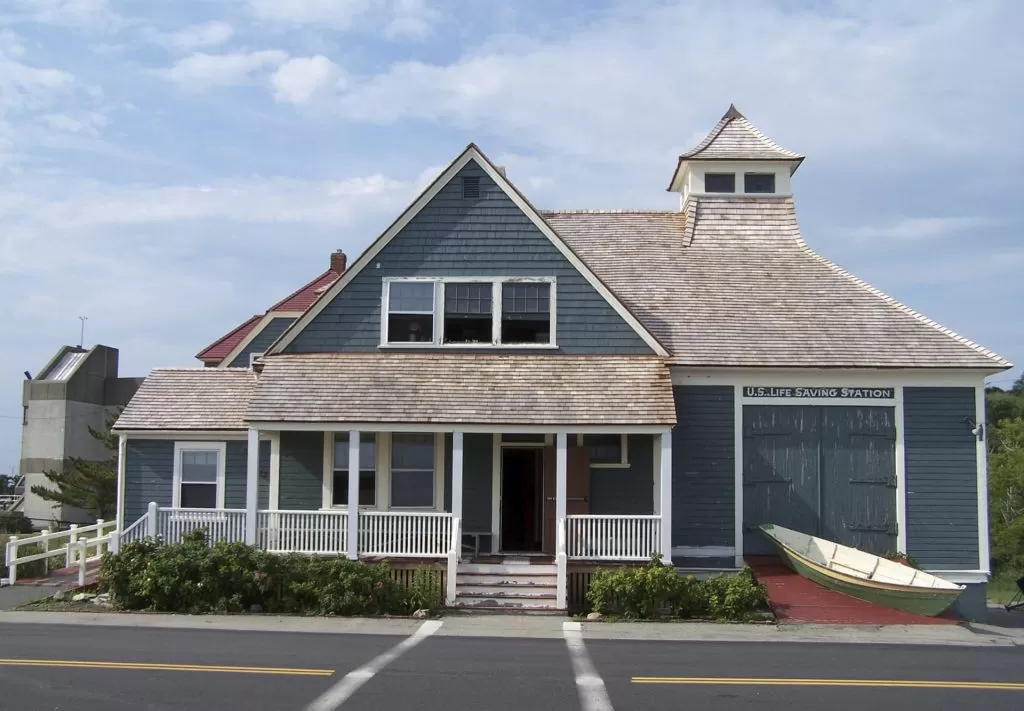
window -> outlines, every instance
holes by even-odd
[[[465,199],[475,199],[480,197],[480,176],[464,176],[461,181],[462,189],[462,197]]]
[[[383,291],[382,346],[423,346],[550,347],[555,346],[555,279],[544,277],[440,277],[431,279],[417,278],[385,278]]]
[[[391,439],[391,483],[390,502],[392,508],[433,508],[435,504],[435,438],[433,434],[416,434],[394,433]]]
[[[435,281],[395,281],[390,283],[389,291],[387,321],[387,341],[391,343],[409,342],[414,343],[432,343],[434,339],[434,303]]]
[[[775,173],[746,173],[744,176],[744,193],[775,193]]]
[[[376,505],[376,439],[374,433],[362,433],[360,437],[359,450],[359,486],[358,505],[372,507]],[[347,434],[339,434],[334,437],[331,505],[342,507],[348,505],[349,440]]]
[[[193,508],[212,509],[224,507],[224,475],[225,447],[223,443],[207,442],[187,443],[177,442],[175,446],[175,458],[173,475],[174,483],[172,505],[177,508]]]
[[[462,283],[453,282],[445,284],[444,343],[491,343],[493,338],[492,324],[493,316],[492,296],[493,284],[489,282],[483,283]]]
[[[710,193],[735,193],[735,173],[706,173],[704,177],[705,188],[705,192]]]
[[[503,283],[502,288],[501,344],[551,344],[551,283],[526,283]]]
[[[623,467],[628,466],[627,449],[627,440],[626,435],[614,434],[587,434],[582,436],[582,444],[588,451],[590,465],[594,467]]]

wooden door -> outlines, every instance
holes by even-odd
[[[568,447],[567,455],[566,508],[566,515],[582,515],[589,512],[590,471],[588,453],[584,447],[572,445]],[[544,449],[544,517],[545,521],[543,541],[543,552],[554,555],[556,544],[556,466],[555,447],[549,446]]]

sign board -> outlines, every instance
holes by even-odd
[[[841,399],[894,399],[895,395],[893,387],[789,387],[767,386],[743,386],[742,397],[751,398],[818,398]]]

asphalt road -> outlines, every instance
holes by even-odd
[[[185,709],[302,710],[327,692],[329,708],[372,710],[416,709],[426,711],[540,711],[544,709],[624,710],[629,709],[762,709],[862,711],[866,708],[1021,710],[1024,706],[1024,648],[927,647],[774,643],[732,643],[584,640],[593,673],[583,687],[607,690],[587,696],[589,706],[581,706],[573,660],[565,640],[508,638],[429,636],[416,643],[399,636],[311,634],[13,624],[0,624],[0,709],[16,711],[121,711]],[[958,682],[1017,685],[1005,688],[963,688],[949,685]],[[348,685],[343,703],[337,707],[329,695]],[[891,684],[942,684],[946,686],[895,686]]]

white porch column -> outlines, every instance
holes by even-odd
[[[671,430],[663,432],[660,437],[659,478],[659,497],[661,524],[661,545],[662,563],[672,565],[672,435]]]
[[[246,515],[245,542],[249,545],[255,545],[257,541],[258,480],[259,458],[259,430],[253,426],[248,429],[247,453],[246,504]]]
[[[556,585],[556,606],[560,609],[567,609],[567,563],[566,519],[567,469],[567,434],[559,431],[556,435],[556,508],[555,512],[556,530],[556,566],[557,570]]]
[[[348,432],[349,440],[348,495],[347,546],[347,558],[354,560],[358,559],[358,529],[359,495],[360,455],[360,431],[352,430]]]
[[[464,465],[463,444],[464,437],[463,432],[457,431],[453,433],[452,462],[452,473],[451,512],[453,517],[461,520],[463,516],[463,469]]]

